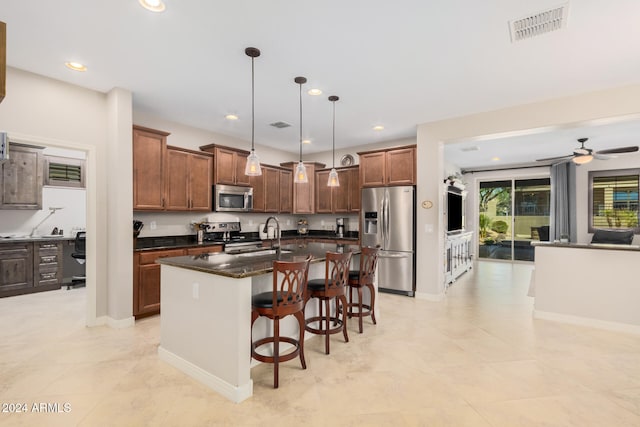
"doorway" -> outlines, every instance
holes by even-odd
[[[478,191],[478,222],[477,226],[478,234],[478,257],[484,259],[519,261],[534,261],[534,248],[530,242],[537,240],[549,240],[550,208],[550,178],[511,179],[480,181]]]

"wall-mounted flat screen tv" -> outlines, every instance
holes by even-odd
[[[462,194],[451,191],[447,191],[447,232],[464,231],[464,202]]]

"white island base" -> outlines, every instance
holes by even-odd
[[[251,294],[272,290],[272,273],[242,278],[233,278],[201,271],[161,264],[161,335],[158,353],[161,359],[231,400],[238,403],[252,396],[253,388],[250,371],[253,362],[250,356],[251,330]],[[271,320],[260,317],[253,326],[253,340],[258,339],[272,334]],[[293,315],[281,320],[281,335],[297,337],[298,325]],[[309,266],[309,278],[325,277],[324,262],[315,262]],[[313,301],[306,308],[306,317],[316,316],[317,304]],[[359,256],[354,255],[352,265],[359,266]],[[296,358],[289,363],[299,363]],[[315,335],[305,334],[307,339]]]

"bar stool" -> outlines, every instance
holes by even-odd
[[[378,248],[362,247],[360,258],[360,269],[356,271],[349,271],[349,292],[348,317],[359,317],[359,332],[363,333],[363,317],[370,316],[375,326],[376,322],[374,311],[375,307],[375,291],[374,287],[375,275],[378,257]],[[369,288],[370,294],[370,304],[363,304],[363,287]],[[353,301],[353,291],[355,288],[358,293],[358,300],[355,304]],[[356,306],[358,311],[353,311]]]
[[[274,364],[274,388],[278,388],[279,370],[279,362],[289,361],[299,355],[303,370],[307,368],[304,357],[304,334],[305,330],[304,309],[308,271],[311,255],[303,261],[295,262],[273,261],[273,290],[252,296],[251,328],[259,316],[264,316],[273,320],[273,336],[263,338],[251,343],[251,357],[259,361]],[[280,319],[293,314],[299,322],[299,339],[280,336]],[[273,356],[268,356],[257,353],[257,348],[267,344],[273,344]],[[295,347],[292,352],[281,356],[279,347],[280,341],[291,344]]]
[[[347,285],[349,269],[352,254],[350,251],[346,253],[339,253],[327,252],[325,264],[325,279],[313,279],[308,281],[308,286],[307,301],[313,298],[318,298],[319,315],[306,319],[306,331],[316,334],[325,335],[325,353],[330,354],[330,335],[343,331],[345,342],[349,342],[346,325],[346,317],[347,303],[345,290]],[[331,316],[330,303],[335,298],[335,316]],[[311,324],[318,322],[318,327],[311,326]],[[323,301],[325,306],[325,313],[323,316]],[[333,328],[329,327],[332,320],[334,324]]]

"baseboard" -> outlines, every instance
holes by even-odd
[[[640,335],[640,325],[634,325],[623,323],[606,321],[595,319],[563,314],[534,310],[533,313],[533,317],[537,319],[553,321],[598,329],[627,333],[635,335]]]
[[[107,324],[107,316],[99,316],[101,317],[96,317],[92,322],[88,322],[87,326],[90,327],[102,326]]]
[[[134,326],[135,322],[135,320],[133,316],[123,319],[114,319],[110,317],[107,316],[106,324],[110,327],[115,329],[119,329],[126,328]]]
[[[253,392],[253,383],[251,379],[245,385],[238,387],[232,385],[186,360],[159,346],[158,349],[158,355],[160,359],[207,386],[235,403],[239,403],[251,397]]]
[[[445,293],[443,292],[437,294],[418,292],[415,293],[415,298],[418,299],[430,301],[435,302],[439,302],[444,300],[445,298]]]

